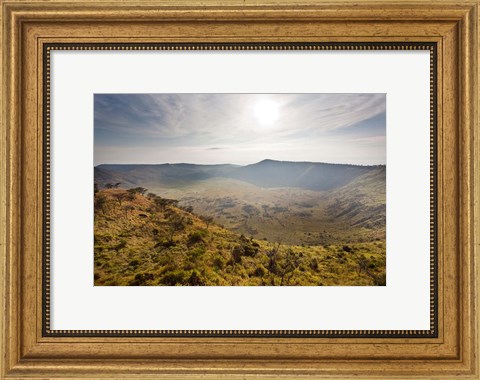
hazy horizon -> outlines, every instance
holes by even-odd
[[[386,161],[386,94],[94,94],[94,166],[105,164],[128,164],[157,165],[164,163],[190,163],[200,165],[215,165],[219,164],[248,165],[267,159],[278,161],[311,162],[358,165],[384,165]]]
[[[182,161],[174,162],[166,162],[144,163],[116,162],[106,162],[102,163],[94,164],[94,168],[103,165],[182,165],[180,164],[188,165],[209,166],[220,165],[244,166],[253,165],[265,161],[285,162],[294,163],[309,163],[322,164],[341,165],[364,166],[386,166],[386,164],[360,164],[346,163],[309,161],[305,161],[277,160],[266,158],[258,161],[242,164],[233,163],[229,162],[221,163],[198,163]]]

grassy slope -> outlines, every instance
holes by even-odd
[[[201,218],[174,205],[158,205],[165,202],[159,197],[148,197],[138,194],[132,195],[130,200],[117,198],[127,197],[127,191],[122,189],[100,190],[95,196],[95,285],[381,285],[385,283],[385,241],[320,246],[303,246],[278,244],[266,241],[250,239],[214,224],[207,225]]]

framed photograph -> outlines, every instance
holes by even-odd
[[[2,134],[1,138],[2,356],[2,378],[288,377],[329,378],[478,378],[477,259],[479,246],[478,1],[389,3],[313,2],[307,3],[209,2],[58,2],[32,1],[2,1]]]
[[[94,286],[325,286],[386,285],[385,227],[386,223],[386,169],[385,164],[386,94],[190,94],[94,94],[94,101]]]

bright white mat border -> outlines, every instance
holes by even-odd
[[[430,329],[429,288],[429,142],[430,60],[428,51],[142,51],[51,51],[51,154],[51,330],[203,330],[267,329],[296,330],[426,330]],[[94,93],[387,93],[387,287],[93,287],[93,97]]]

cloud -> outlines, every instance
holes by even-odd
[[[342,136],[352,138],[368,137],[372,135],[380,136],[385,134],[386,94],[95,94],[94,101],[95,149],[99,155],[103,148],[116,149],[134,148],[141,155],[145,149],[188,148],[198,148],[204,151],[228,152],[234,149],[240,150],[253,145],[254,149],[281,144],[294,144],[300,151],[303,144],[324,141],[327,136]],[[278,119],[270,125],[263,125],[255,116],[255,105],[266,100],[278,106]],[[106,153],[101,157],[109,157]]]

